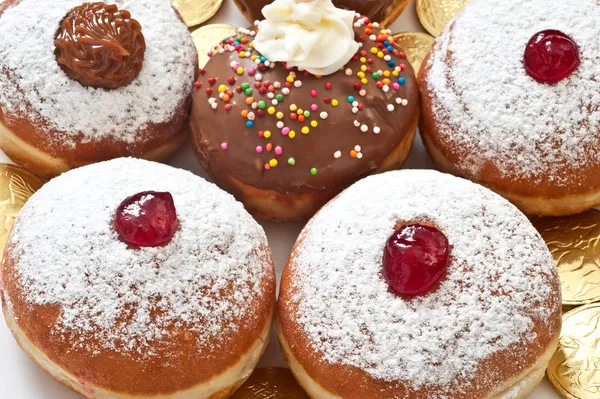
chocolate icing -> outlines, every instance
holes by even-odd
[[[402,2],[399,0],[333,0],[333,4],[337,7],[352,10],[368,17],[373,21],[384,21],[398,3]],[[241,11],[248,19],[251,22],[264,19],[261,10],[265,6],[274,0],[234,0],[236,4]]]
[[[70,10],[61,23],[55,39],[56,49],[55,53],[57,61],[61,67],[70,78],[78,81],[85,86],[113,89],[129,84],[137,77],[142,68],[146,46],[139,22],[133,19],[128,11],[118,9],[116,5],[109,5],[99,2],[82,4]]]
[[[390,87],[388,93],[378,87],[372,73],[378,71],[393,71],[385,60],[369,51],[379,43],[370,39],[365,27],[355,28],[356,39],[364,44],[360,51],[366,51],[365,60],[372,60],[372,64],[361,62],[358,55],[345,66],[352,71],[349,77],[343,70],[321,78],[296,71],[297,77],[302,83],[301,87],[291,86],[289,94],[274,108],[284,114],[282,120],[267,111],[273,101],[255,87],[256,77],[248,72],[252,67],[263,76],[260,84],[280,82],[283,87],[273,93],[281,93],[290,72],[279,62],[272,68],[262,68],[250,57],[241,57],[237,51],[216,53],[209,61],[194,96],[191,120],[194,146],[203,165],[219,185],[231,190],[225,177],[229,176],[258,189],[272,189],[284,193],[306,193],[318,190],[340,190],[360,178],[373,172],[402,140],[417,117],[418,109],[418,93],[413,70],[404,57],[393,55],[392,60],[407,67],[397,77],[389,76],[393,83],[404,77],[405,83],[396,89]],[[246,82],[250,85],[254,102],[265,101],[264,117],[259,116],[259,109],[246,104],[247,94],[236,92],[236,88]],[[310,110],[313,103],[319,107],[302,123],[291,118],[290,106],[294,105],[304,110]],[[368,83],[362,85],[367,95],[361,96],[355,84],[360,80],[356,75],[362,65],[371,67],[371,72],[366,72]],[[284,136],[276,125],[279,120],[297,133],[295,138]],[[219,99],[219,89],[221,85],[234,92],[229,103]],[[257,114],[252,127],[247,127],[248,120],[240,115],[245,110]],[[353,114],[349,95],[365,107]],[[350,153],[358,144],[362,158],[351,157]],[[355,119],[369,128],[366,133],[354,125]],[[232,61],[246,71],[239,75],[232,68]],[[269,169],[264,166],[272,159],[277,159],[278,165]],[[259,132],[269,130],[272,134],[270,138],[259,137]],[[326,96],[339,102],[337,107],[325,102]],[[405,107],[396,103],[397,96],[408,101]],[[274,150],[279,145],[284,152],[277,157]],[[301,132],[302,126],[311,127],[308,135]],[[208,102],[213,101],[219,105],[214,110]],[[322,111],[329,113],[326,119],[319,117]],[[237,38],[252,40],[251,36],[241,35]],[[312,168],[318,169],[316,176],[309,173]],[[295,161],[293,166],[287,163],[290,156]],[[310,121],[317,121],[318,127],[310,126]],[[379,127],[380,132],[375,135],[373,126]],[[257,153],[256,147],[261,145],[264,151]],[[231,104],[231,110],[225,110],[225,104]],[[272,143],[272,151],[267,151],[268,143]],[[338,159],[333,156],[338,151],[342,153]],[[233,85],[228,82],[232,77],[236,79]],[[331,90],[326,89],[327,82],[331,83]],[[240,43],[240,50],[249,46]],[[373,34],[377,34],[378,29],[373,28]],[[394,44],[396,51],[403,51]],[[393,111],[387,110],[391,103]],[[208,87],[213,93],[207,94]],[[211,85],[213,77],[217,81]]]

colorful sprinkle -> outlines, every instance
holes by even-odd
[[[317,169],[313,167],[313,168],[310,169],[310,174],[313,176],[317,175],[318,171]]]
[[[288,160],[288,165],[294,166],[296,162],[294,158],[292,157],[291,156]]]
[[[224,143],[221,143],[221,149],[225,151],[226,150],[228,149],[228,144],[226,142],[222,142]]]
[[[278,146],[274,148],[276,149],[274,150],[276,155],[280,155],[284,152],[283,151],[282,147]]]

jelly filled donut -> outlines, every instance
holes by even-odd
[[[224,40],[207,64],[194,95],[191,120],[193,144],[200,162],[218,185],[234,194],[254,215],[279,220],[306,219],[340,191],[363,176],[400,167],[407,157],[413,142],[418,116],[418,92],[413,71],[402,49],[396,45],[389,31],[352,12],[335,8],[330,1],[298,3],[293,0],[278,0],[264,9],[267,19],[258,23],[258,30],[240,29],[237,36]]]
[[[597,66],[600,59],[600,4],[594,0],[568,0],[561,3],[559,11],[553,0],[520,0],[507,2],[500,0],[472,0],[437,40],[419,77],[422,103],[421,133],[425,144],[432,158],[441,169],[470,179],[492,189],[511,201],[527,214],[556,215],[576,213],[600,204],[600,98],[597,94],[600,90]]]
[[[410,0],[333,0],[333,4],[337,7],[350,10],[354,10],[374,21],[379,21],[382,25],[387,27],[397,19],[404,10],[408,4]],[[248,20],[252,23],[257,20],[262,20],[264,17],[261,11],[263,7],[271,3],[273,0],[234,0],[240,10]]]
[[[5,319],[17,342],[28,355],[55,379],[87,398],[226,398],[249,376],[269,341],[275,305],[275,274],[270,250],[263,230],[233,197],[191,173],[148,161],[121,158],[73,170],[50,181],[29,200],[17,218],[2,260],[3,308]]]
[[[543,240],[525,216],[509,202],[485,188],[459,178],[433,171],[411,171],[390,172],[364,179],[353,185],[320,210],[305,227],[294,247],[282,277],[278,306],[279,338],[286,361],[303,387],[312,398],[400,398],[423,399],[441,398],[524,399],[542,379],[548,362],[557,347],[561,325],[561,304],[560,283],[554,262]]]
[[[0,131],[0,144],[9,157],[39,175],[51,177],[78,166],[122,156],[133,156],[154,160],[164,160],[186,141],[193,84],[197,70],[197,53],[187,29],[168,0],[119,0],[106,4],[102,2],[84,3],[80,0],[7,0],[0,8]]]

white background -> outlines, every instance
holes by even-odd
[[[39,368],[22,352],[14,341],[4,322],[0,322],[0,399],[75,399],[80,397],[56,382]],[[288,223],[282,224],[260,221],[264,227],[272,247],[278,278],[281,274],[292,246],[303,224],[298,223]],[[226,23],[236,26],[244,26],[249,25],[231,0],[224,0],[223,6],[215,17],[207,23]],[[391,27],[394,32],[407,31],[422,31],[415,12],[414,0],[410,4],[402,15]],[[188,145],[177,153],[169,164],[178,167],[188,169],[199,175],[206,177]],[[434,168],[418,136],[405,168]],[[269,347],[258,367],[275,366],[285,366],[275,339],[274,334]],[[549,382],[545,380],[530,397],[530,399],[554,399],[559,397],[553,390]],[[0,162],[9,162],[4,154],[0,150]]]

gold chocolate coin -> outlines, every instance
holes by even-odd
[[[600,304],[590,304],[573,310],[563,315],[563,322],[558,349],[551,359],[547,371],[548,378],[555,388],[563,397],[570,399],[596,399],[600,397]]]
[[[192,32],[192,37],[198,52],[199,58],[199,64],[200,68],[204,67],[210,58],[208,54],[210,51],[214,50],[221,41],[237,33],[237,28],[230,25],[222,24],[211,24],[199,28]]]
[[[235,392],[231,399],[309,399],[309,397],[302,389],[289,369],[285,368],[261,368],[255,370],[245,383]]]
[[[532,222],[544,239],[558,266],[558,270],[562,286],[562,305],[580,305],[600,301],[600,211],[593,209],[577,215],[559,217],[533,218]]]
[[[20,167],[7,164],[0,164],[0,258],[2,253],[15,219],[18,213],[25,203],[34,192],[41,188],[44,183],[41,179]]]
[[[416,0],[416,9],[418,17],[422,25],[429,33],[435,37],[439,36],[443,30],[450,21],[470,0]]]
[[[422,63],[432,47],[435,40],[433,37],[428,34],[419,32],[402,32],[394,35],[393,36],[397,44],[404,49],[408,60],[412,66],[416,74],[418,74],[421,67]]]
[[[184,21],[188,27],[196,26],[206,21],[215,15],[222,5],[223,0],[172,0],[172,4],[179,12]]]

